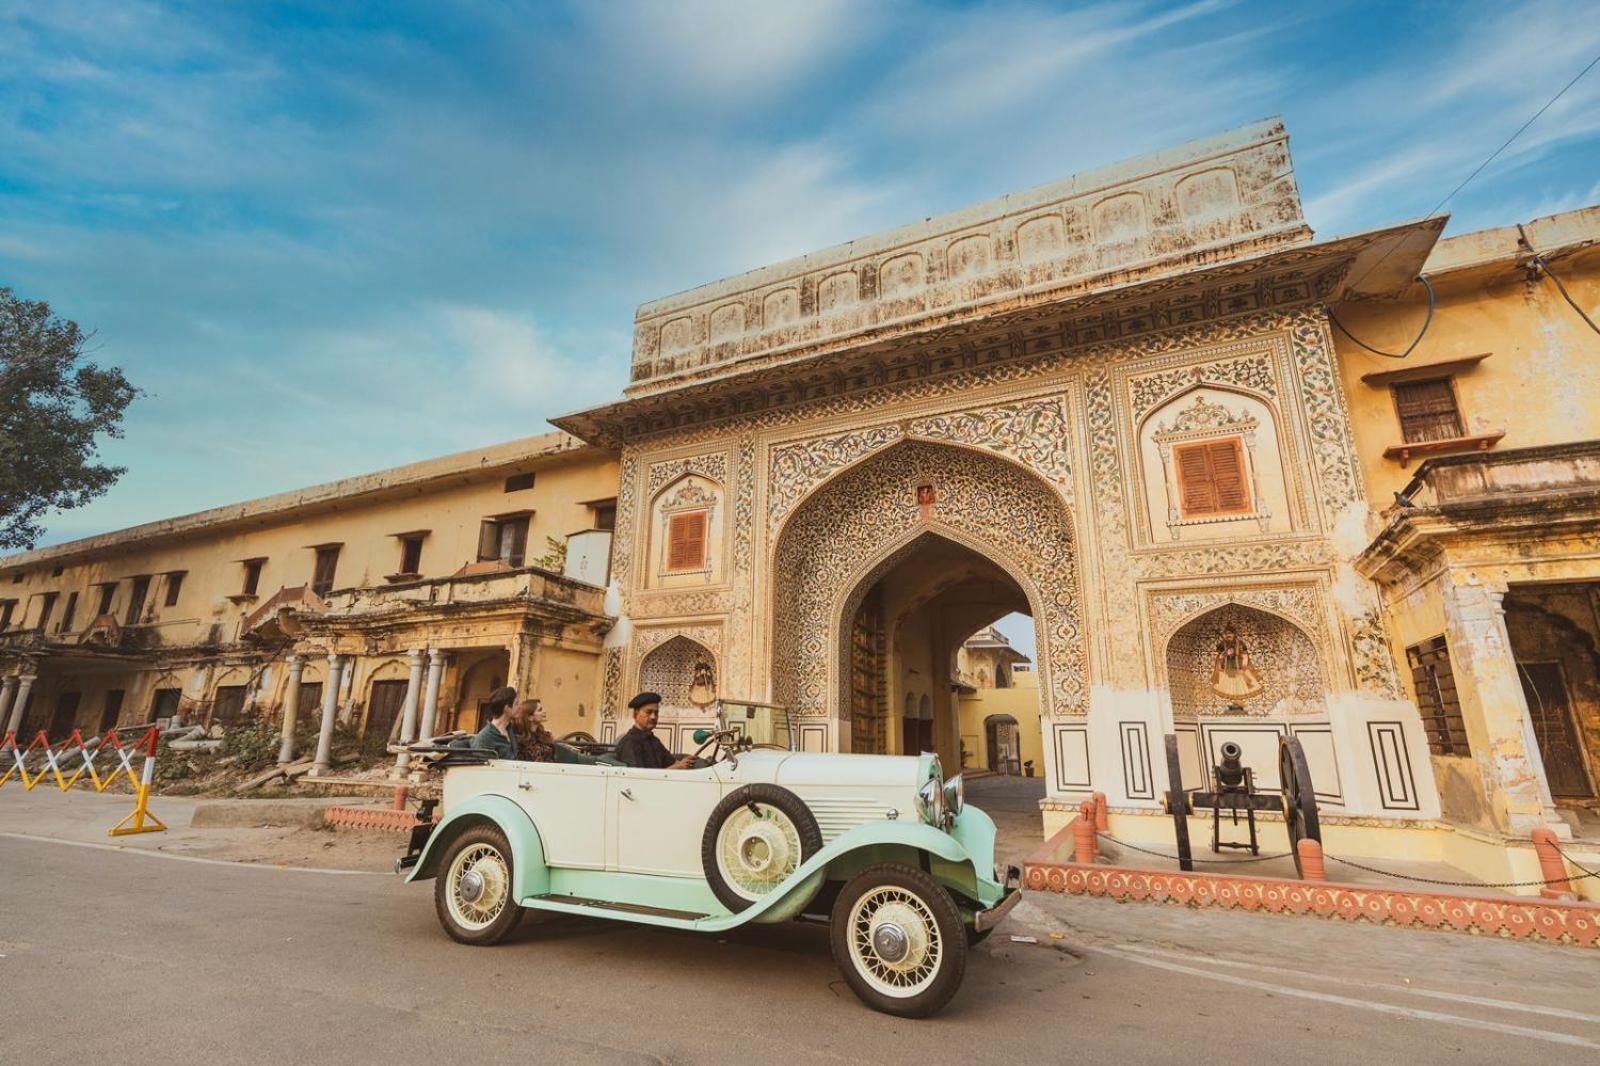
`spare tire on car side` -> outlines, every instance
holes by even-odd
[[[799,797],[787,789],[766,782],[744,785],[725,796],[710,813],[702,840],[702,861],[706,879],[717,899],[734,914],[743,911],[788,879],[795,870],[823,847],[822,834],[814,816]]]

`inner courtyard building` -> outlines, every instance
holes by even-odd
[[[393,739],[477,726],[482,697],[507,682],[546,700],[554,729],[616,738],[634,690],[663,694],[662,740],[682,751],[723,702],[778,709],[803,750],[895,754],[934,751],[946,767],[1041,776],[1045,833],[1057,831],[1086,796],[1104,792],[1126,840],[1169,841],[1167,737],[1175,738],[1183,787],[1208,787],[1223,743],[1239,743],[1261,789],[1276,791],[1279,738],[1296,737],[1306,752],[1331,852],[1446,861],[1490,881],[1536,876],[1529,832],[1551,825],[1577,860],[1600,858],[1600,339],[1585,318],[1600,318],[1600,206],[1441,240],[1444,216],[1328,239],[1306,225],[1283,124],[1270,120],[680,292],[637,309],[629,384],[616,402],[553,420],[561,432],[0,559],[0,722],[21,738],[178,717],[224,722],[328,720]],[[1033,638],[1013,648],[992,625],[1026,618]]]

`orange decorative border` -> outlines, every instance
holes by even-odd
[[[1366,922],[1377,925],[1424,928],[1593,947],[1600,947],[1600,904],[1545,901],[1529,897],[1494,898],[1218,873],[1188,873],[1058,861],[1054,858],[1072,845],[1070,824],[1025,861],[1023,884],[1028,890],[1109,897],[1120,902],[1139,901]]]
[[[406,832],[422,824],[414,811],[385,808],[346,806],[328,806],[323,813],[328,825],[362,829],[373,829]]]

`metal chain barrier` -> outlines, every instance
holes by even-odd
[[[1456,881],[1427,878],[1400,874],[1365,865],[1351,860],[1324,853],[1325,858],[1363,871],[1401,880],[1449,887],[1490,888],[1541,887],[1600,876],[1600,871],[1589,871],[1575,862],[1571,863],[1585,873],[1578,876],[1519,882],[1489,883],[1477,881]],[[1564,859],[1573,861],[1562,853]]]
[[[1190,862],[1211,865],[1238,865],[1270,861],[1276,859],[1292,857],[1292,853],[1287,852],[1277,854],[1258,856],[1245,859],[1206,859],[1192,858]],[[1120,840],[1104,832],[1097,832],[1097,836],[1115,845],[1145,854],[1178,862],[1178,856],[1168,854],[1140,847]]]

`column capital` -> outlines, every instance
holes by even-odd
[[[422,648],[413,648],[407,653],[409,661],[413,664],[420,664],[428,653]]]
[[[448,653],[443,649],[435,647],[428,650],[428,656],[431,662],[442,664],[448,657]]]
[[[13,689],[18,686],[19,680],[18,675],[8,675],[0,679],[0,687]]]
[[[326,657],[330,667],[336,667],[339,663],[342,657],[337,653],[333,652],[329,652]]]
[[[298,653],[291,653],[286,658],[286,663],[292,668],[303,665],[305,657]]]

